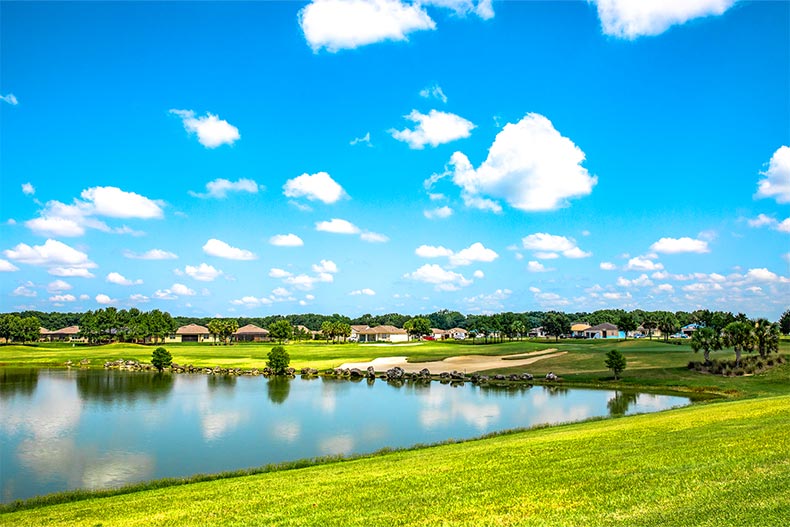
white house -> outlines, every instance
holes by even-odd
[[[382,325],[372,328],[362,329],[357,332],[358,342],[406,342],[409,340],[407,331],[406,330],[389,325]]]

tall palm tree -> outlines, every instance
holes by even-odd
[[[778,351],[779,329],[778,325],[763,318],[756,320],[754,327],[754,336],[757,349],[761,357],[764,358],[772,352]]]
[[[731,322],[724,328],[723,333],[724,343],[725,347],[732,347],[736,354],[736,365],[740,366],[741,353],[744,351],[750,352],[754,350],[755,339],[753,326],[748,322]]]
[[[720,350],[723,347],[716,331],[708,327],[702,327],[693,332],[691,339],[691,346],[695,353],[702,349],[703,352],[705,364],[709,364],[709,357],[710,351]]]

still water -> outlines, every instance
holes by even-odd
[[[662,395],[628,394],[613,391],[520,386],[511,388],[476,387],[469,383],[455,387],[435,382],[394,386],[380,380],[355,382],[320,378],[313,380],[199,375],[179,375],[87,370],[0,370],[0,499],[4,502],[75,488],[106,488],[147,480],[230,470],[317,456],[371,452],[379,449],[473,437],[490,432],[541,424],[583,420],[589,417],[649,412],[689,404],[688,398]]]

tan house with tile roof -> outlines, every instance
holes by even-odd
[[[406,330],[389,325],[381,325],[373,328],[369,328],[358,331],[358,342],[407,342],[409,339],[408,334]]]
[[[258,342],[270,340],[269,331],[254,324],[247,324],[236,331],[233,335],[233,339],[240,342]]]

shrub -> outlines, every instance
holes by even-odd
[[[268,358],[266,365],[272,370],[275,375],[281,375],[285,373],[290,363],[290,356],[283,346],[274,346],[266,357]]]
[[[152,354],[152,358],[151,362],[154,367],[156,367],[159,372],[162,372],[165,367],[169,367],[172,363],[172,357],[170,353],[163,347],[157,347]]]

